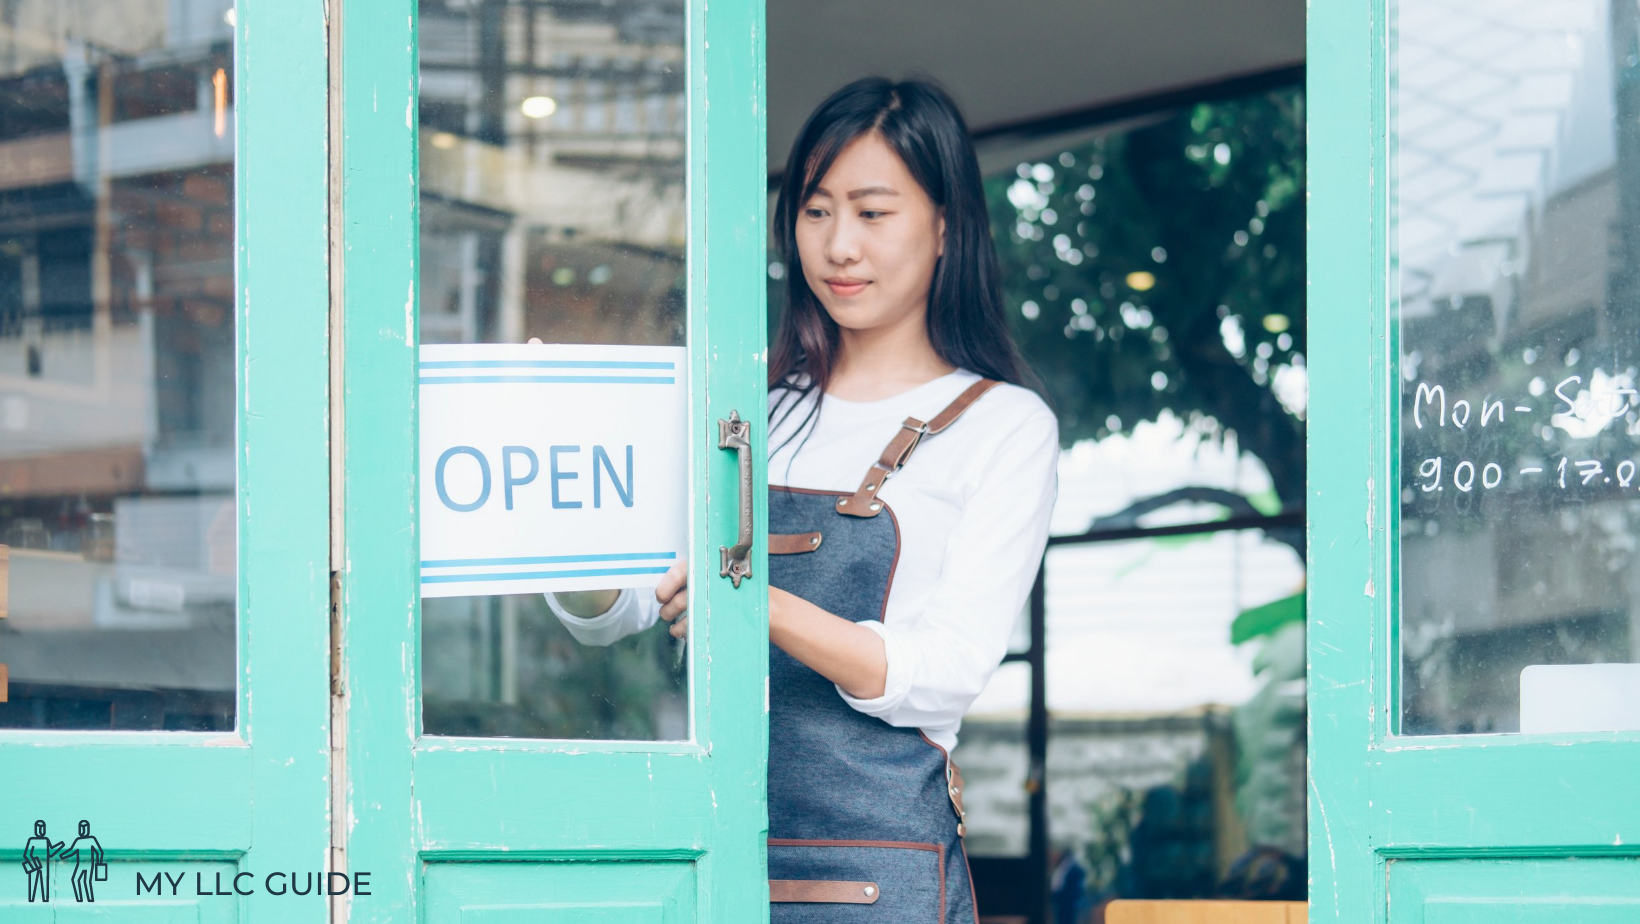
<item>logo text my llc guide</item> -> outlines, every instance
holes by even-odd
[[[263,893],[273,895],[370,895],[369,872],[358,872],[350,875],[342,872],[274,872],[260,878],[254,872],[244,871],[229,875],[218,872],[208,877],[204,872],[156,872],[150,878],[139,871],[136,877],[136,894],[175,896],[181,894],[204,896],[252,895],[257,893],[259,885]]]
[[[298,872],[273,872],[261,877],[248,870],[229,875],[217,871],[208,878],[204,872],[156,872],[149,876],[136,869],[136,896],[176,896],[190,893],[199,896],[246,896],[261,893],[271,895],[370,895],[370,872],[347,873],[330,871]],[[36,820],[22,852],[21,862],[28,882],[28,902],[52,902],[51,888],[54,869],[73,858],[72,882],[75,902],[95,903],[95,883],[109,880],[109,868],[101,842],[92,834],[89,820],[79,820],[78,837],[70,846],[49,837],[46,820]]]

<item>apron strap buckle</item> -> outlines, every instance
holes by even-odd
[[[869,518],[879,514],[883,505],[876,497],[887,478],[900,470],[923,437],[931,432],[929,425],[918,419],[908,417],[903,422],[900,429],[868,470],[853,495],[837,500],[837,512],[851,516]]]
[[[876,517],[884,506],[876,496],[887,479],[903,467],[923,437],[939,433],[955,422],[969,406],[999,382],[981,378],[972,384],[928,423],[910,416],[903,421],[899,430],[869,469],[852,495],[838,499],[836,505],[837,513],[862,518]]]

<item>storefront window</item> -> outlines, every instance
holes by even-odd
[[[1578,727],[1581,713],[1634,699],[1635,673],[1603,671],[1604,663],[1640,662],[1640,391],[1640,79],[1640,17],[1634,3],[1592,0],[1479,8],[1436,0],[1400,0],[1392,27],[1394,178],[1391,239],[1398,287],[1400,399],[1399,509],[1400,731],[1409,734],[1551,731]],[[1586,693],[1551,709],[1547,723],[1533,722],[1534,707],[1574,687]],[[1547,688],[1531,681],[1545,666],[1557,670]]]
[[[507,3],[496,0],[429,0],[420,4],[420,326],[422,343],[520,343],[533,336],[547,343],[685,346],[687,113],[684,3],[674,0],[639,5]],[[660,625],[603,646],[577,643],[539,594],[423,599],[423,728],[427,734],[600,739],[681,739],[688,734],[686,657]],[[686,465],[680,459],[675,489],[687,491]]]
[[[236,607],[233,10],[230,0],[19,0],[0,7],[0,617],[0,728],[226,730],[235,724]]]

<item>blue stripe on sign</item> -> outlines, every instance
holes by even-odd
[[[663,361],[585,361],[563,360],[462,360],[458,361],[429,361],[420,363],[421,369],[488,368],[565,368],[588,369],[675,369],[675,363]]]
[[[663,574],[668,568],[622,568],[618,569],[593,569],[539,572],[511,572],[422,576],[421,583],[448,583],[578,577]]]
[[[419,566],[424,569],[434,568],[538,564],[560,564],[614,561],[676,559],[676,552],[645,552],[639,553],[603,554],[460,559],[440,560],[422,560]]]
[[[621,384],[673,384],[676,380],[672,377],[630,377],[608,376],[494,375],[490,376],[481,375],[477,376],[425,376],[420,378],[420,384],[479,383],[596,383]]]

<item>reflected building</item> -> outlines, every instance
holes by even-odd
[[[8,5],[0,41],[0,540],[9,586],[8,618],[0,622],[0,660],[8,664],[9,692],[0,706],[0,727],[224,729],[233,728],[236,631],[232,20],[230,0],[136,0],[89,14],[82,3],[23,0]]]
[[[684,10],[681,3],[623,4],[489,0],[436,0],[420,4],[421,326],[423,342],[516,342],[535,335],[547,342],[682,344],[685,284],[687,101],[685,94]]]
[[[420,329],[422,343],[521,342],[533,336],[549,343],[685,344],[688,210],[687,181],[686,10],[681,0],[612,4],[572,0],[429,0],[419,5]],[[687,737],[687,674],[664,631],[642,632],[607,648],[577,644],[537,595],[425,598],[422,607],[423,728],[429,734],[552,738],[675,739]]]
[[[0,51],[0,537],[8,565],[9,611],[0,624],[0,659],[10,674],[0,727],[232,729],[235,715],[236,586],[232,0],[142,0],[117,6],[23,0],[8,7]],[[420,5],[420,323],[423,342],[684,343],[687,211],[685,11],[681,3],[622,4],[441,0]],[[428,730],[467,734],[673,738],[683,735],[683,681],[664,638],[651,639],[630,670],[619,653],[579,649],[529,597],[436,600],[424,612]],[[589,718],[576,691],[587,686],[612,689]],[[613,690],[626,675],[646,678],[624,694]],[[656,697],[655,676],[672,694]]]
[[[1465,3],[1425,1],[1401,6],[1393,44],[1399,81],[1394,96],[1396,263],[1401,324],[1401,722],[1405,734],[1519,731],[1521,670],[1528,665],[1640,660],[1640,569],[1633,558],[1640,510],[1640,403],[1635,392],[1640,351],[1640,189],[1637,25],[1634,5],[1594,0],[1554,4],[1504,3],[1479,20]]]

